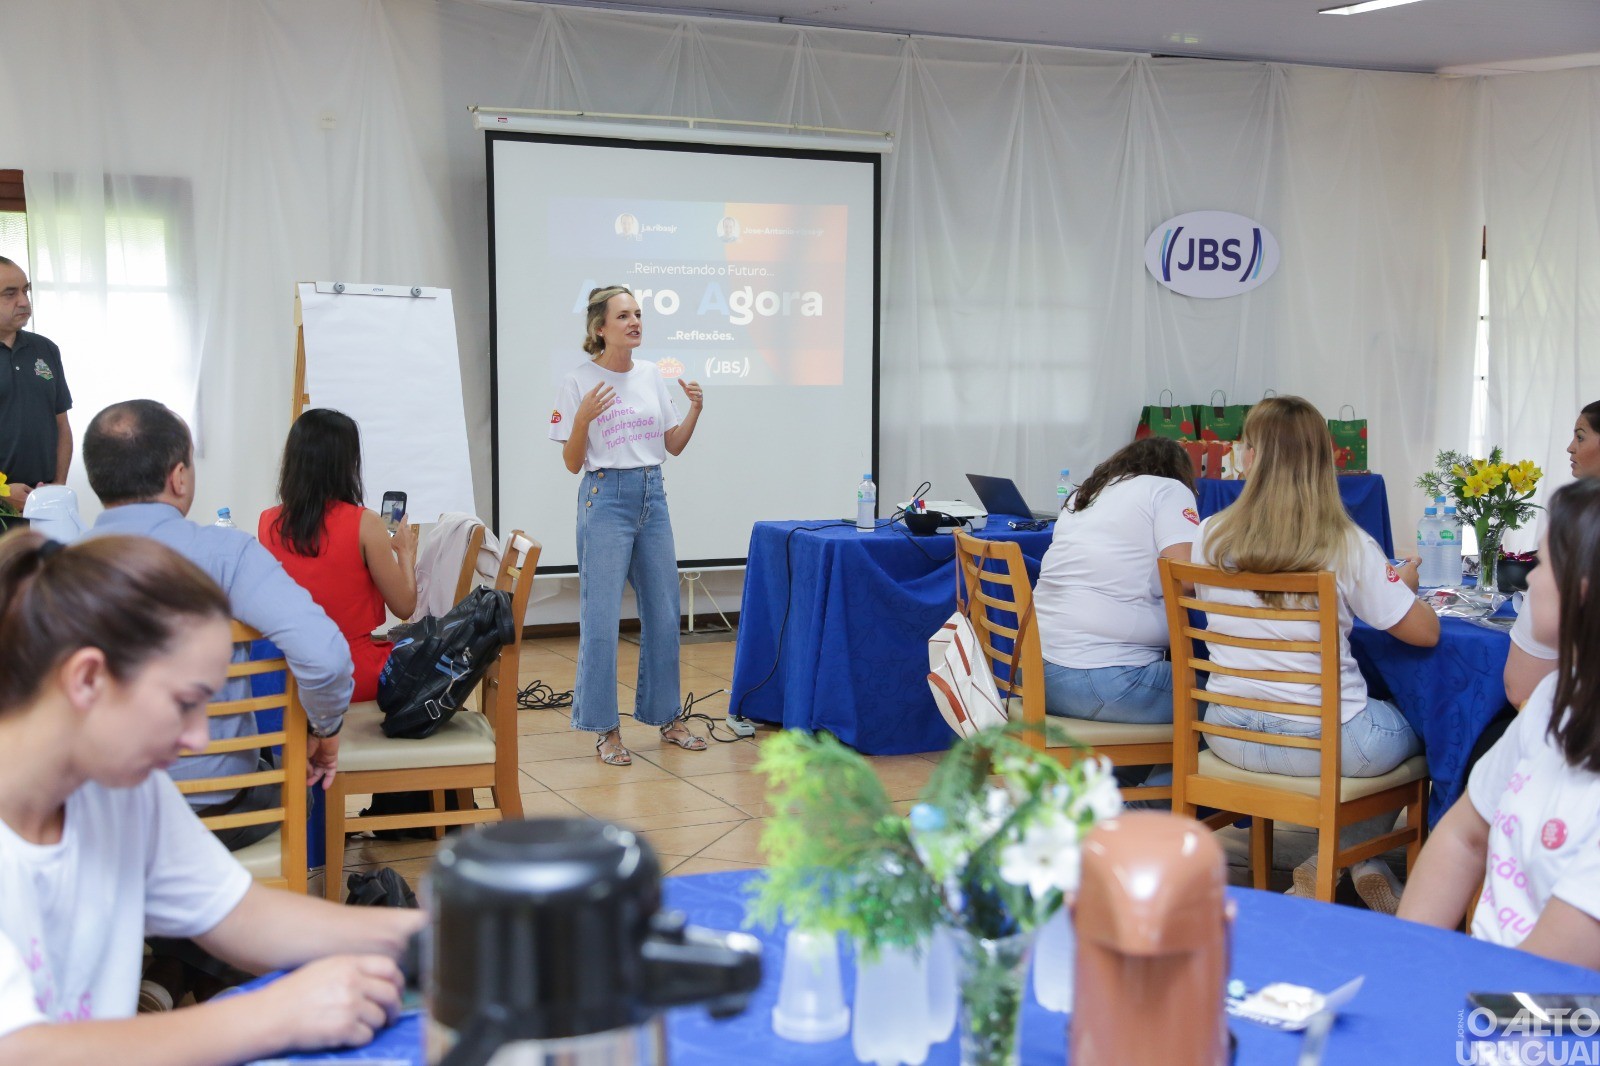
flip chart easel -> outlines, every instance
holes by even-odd
[[[430,522],[449,510],[476,514],[451,294],[447,288],[320,282],[297,284],[295,296],[296,348],[293,402],[294,418],[310,406],[333,408],[350,415],[361,427],[365,505],[376,509],[385,490],[405,491],[412,521]]]

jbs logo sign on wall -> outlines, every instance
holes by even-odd
[[[1269,230],[1245,216],[1223,211],[1200,211],[1180,215],[1156,227],[1145,245],[1145,262],[1151,274],[1163,285],[1181,294],[1201,298],[1221,298],[1241,294],[1261,285],[1277,270],[1280,249]]]

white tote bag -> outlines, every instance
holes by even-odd
[[[930,668],[928,679],[934,699],[942,716],[959,737],[969,736],[987,727],[1007,724],[1006,707],[999,695],[987,657],[980,645],[977,635],[965,613],[958,609],[928,641]]]

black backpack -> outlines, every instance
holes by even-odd
[[[442,617],[429,616],[394,629],[389,636],[396,642],[379,677],[377,703],[384,713],[383,732],[388,737],[424,738],[430,735],[448,721],[494,661],[501,648],[515,641],[517,621],[513,616],[511,595],[508,591],[479,586]]]

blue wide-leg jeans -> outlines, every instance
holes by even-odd
[[[577,544],[580,642],[571,722],[576,729],[604,733],[618,727],[617,656],[622,596],[625,582],[634,589],[642,628],[634,717],[639,722],[659,726],[672,722],[680,712],[679,629],[681,610],[674,544],[660,465],[646,468],[590,470],[581,477],[577,509]]]

